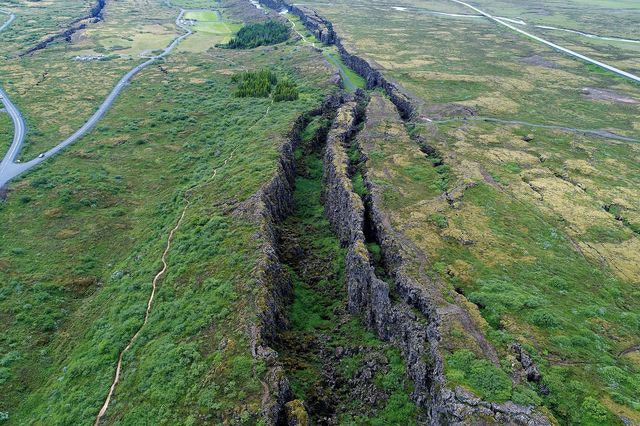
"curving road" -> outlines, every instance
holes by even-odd
[[[83,126],[66,139],[54,147],[28,162],[16,163],[15,160],[24,142],[26,134],[26,127],[23,116],[4,91],[0,88],[1,101],[14,124],[14,136],[11,146],[0,163],[0,188],[6,185],[9,181],[53,156],[89,132],[111,107],[116,98],[134,76],[147,66],[169,54],[183,39],[192,34],[191,29],[182,23],[182,17],[185,13],[182,8],[175,22],[178,27],[186,32],[179,36],[159,54],[136,66],[121,78],[97,110]],[[0,29],[6,28],[13,19],[10,18]]]
[[[478,8],[460,0],[450,0],[471,9],[478,13],[495,22],[535,40],[567,54],[601,67],[610,71],[639,83],[640,83],[640,76],[635,75],[591,58],[574,51],[558,45],[535,35],[518,28],[504,21],[504,18],[496,17]]]

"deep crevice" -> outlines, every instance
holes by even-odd
[[[19,55],[20,56],[25,56],[47,47],[48,45],[61,39],[70,42],[74,33],[87,27],[87,24],[91,24],[99,22],[103,19],[103,10],[106,5],[106,0],[97,0],[96,4],[91,8],[88,15],[71,21],[68,28],[62,31],[47,37],[35,45]]]
[[[274,346],[278,352],[291,386],[292,393],[286,406],[286,421],[300,420],[300,412],[306,412],[312,424],[335,424],[343,422],[366,423],[374,418],[387,423],[395,423],[399,414],[408,425],[417,414],[416,406],[410,401],[411,385],[405,374],[405,368],[399,351],[367,331],[358,318],[347,311],[347,286],[345,266],[346,249],[334,234],[324,213],[326,200],[324,194],[322,153],[334,114],[326,114],[311,120],[303,131],[300,144],[295,152],[296,174],[292,213],[278,227],[278,254],[281,262],[288,269],[293,281],[293,296],[287,307],[289,324],[277,334]]]

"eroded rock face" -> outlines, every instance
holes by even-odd
[[[309,112],[297,119],[285,143],[281,146],[278,170],[270,182],[263,187],[246,202],[242,209],[242,213],[258,223],[260,229],[255,238],[261,243],[261,255],[255,272],[257,291],[256,301],[258,316],[258,323],[250,325],[252,355],[257,359],[263,360],[267,366],[266,383],[263,383],[264,391],[262,405],[262,415],[267,424],[276,424],[282,421],[285,403],[291,399],[291,391],[284,370],[278,360],[278,353],[271,347],[278,331],[286,326],[286,305],[291,298],[292,288],[291,280],[277,256],[277,226],[291,211],[295,177],[295,166],[293,152],[299,141],[299,136],[310,116],[322,114],[326,111],[335,110],[341,101],[339,97],[330,96],[318,110]]]
[[[406,362],[408,373],[416,385],[412,398],[426,411],[431,423],[437,424],[444,413],[440,413],[440,406],[433,377],[434,365],[429,342],[433,339],[437,340],[437,332],[435,328],[425,324],[425,317],[419,316],[412,311],[412,307],[419,306],[431,317],[433,310],[429,303],[412,290],[408,278],[399,275],[395,280],[403,301],[391,303],[389,284],[376,276],[366,245],[366,239],[364,234],[365,218],[365,206],[360,197],[354,193],[348,173],[348,159],[345,144],[353,133],[356,120],[356,101],[345,102],[339,110],[336,120],[328,136],[325,158],[325,169],[324,176],[326,196],[325,211],[334,231],[348,250],[346,264],[349,310],[354,313],[363,315],[368,327],[372,329],[383,339],[391,342],[402,350]],[[409,305],[408,301],[415,303],[415,306]]]

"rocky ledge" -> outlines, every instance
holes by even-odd
[[[252,356],[265,362],[267,366],[265,389],[262,402],[262,416],[267,424],[277,424],[284,421],[285,405],[291,398],[289,384],[272,344],[278,331],[286,326],[285,306],[291,298],[292,286],[290,278],[279,260],[277,253],[278,238],[277,233],[277,225],[290,214],[295,180],[295,166],[293,153],[299,141],[300,134],[312,116],[335,110],[341,101],[338,97],[330,96],[319,109],[306,113],[297,119],[285,143],[281,146],[278,168],[274,177],[245,203],[241,212],[259,224],[259,230],[255,238],[260,242],[260,257],[255,273],[257,286],[260,290],[256,301],[258,316],[258,322],[250,325],[251,346]]]

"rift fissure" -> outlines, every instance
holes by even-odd
[[[287,422],[295,420],[302,424],[305,417],[315,424],[335,424],[343,422],[374,422],[390,424],[401,420],[410,424],[417,420],[418,410],[410,400],[412,386],[405,373],[405,366],[398,350],[378,339],[361,325],[361,320],[348,312],[345,267],[346,250],[333,233],[324,212],[323,161],[322,152],[333,117],[333,113],[313,118],[301,134],[301,141],[295,152],[296,175],[292,213],[278,227],[278,255],[292,277],[293,291],[287,310],[288,325],[279,332],[274,345],[279,354],[291,388],[290,400],[285,406]]]
[[[413,388],[411,398],[420,408],[421,422],[429,424],[462,424],[470,418],[483,418],[490,422],[539,425],[550,424],[544,416],[527,407],[511,403],[497,404],[484,401],[459,388],[454,391],[447,388],[443,371],[444,361],[439,349],[439,316],[436,309],[436,303],[425,287],[431,285],[429,278],[423,277],[419,283],[409,272],[417,254],[406,247],[389,223],[389,219],[381,209],[379,190],[361,169],[362,182],[358,182],[358,169],[350,166],[347,149],[344,144],[356,131],[356,102],[349,100],[338,109],[337,118],[328,137],[324,160],[325,212],[335,234],[346,249],[346,273],[349,313],[361,317],[366,327],[384,341],[389,342],[401,351]],[[330,23],[308,7],[292,5],[282,0],[261,0],[267,6],[277,10],[286,9],[300,18],[306,27],[323,43],[335,44],[343,61],[366,79],[368,89],[381,88],[395,106],[413,141],[417,143],[441,174],[441,188],[447,196],[448,170],[438,152],[416,137],[409,127],[417,113],[416,102],[397,85],[389,81],[367,61],[347,51]],[[286,404],[288,414],[304,412],[304,404],[296,399]],[[375,252],[379,252],[377,269],[384,269],[392,278],[390,284],[376,275]]]

